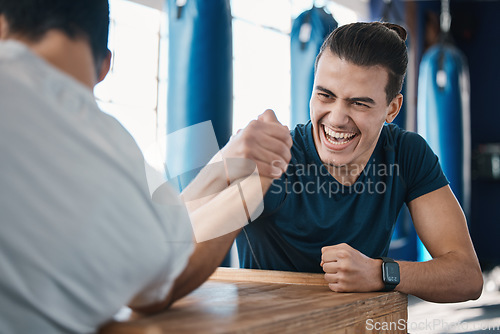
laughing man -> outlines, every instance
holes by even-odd
[[[483,283],[480,267],[468,231],[465,217],[448,184],[436,156],[420,136],[391,124],[401,108],[403,97],[400,93],[407,66],[406,31],[401,27],[393,24],[374,22],[345,25],[333,31],[325,41],[317,58],[313,93],[310,100],[311,120],[306,124],[297,126],[292,132],[293,142],[291,163],[283,176],[275,181],[266,196],[264,214],[256,221],[245,227],[237,238],[241,267],[250,268],[311,272],[323,272],[331,290],[338,292],[361,292],[393,289],[435,302],[454,302],[479,298]],[[395,223],[403,203],[408,205],[417,233],[433,257],[430,261],[419,263],[392,260],[386,257]]]

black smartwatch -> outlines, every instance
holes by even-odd
[[[392,259],[387,257],[378,257],[383,261],[382,266],[382,278],[385,288],[381,291],[393,291],[396,286],[400,283],[400,275],[399,264]]]

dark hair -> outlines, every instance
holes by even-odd
[[[315,68],[323,52],[327,49],[340,58],[359,66],[374,66],[378,65],[387,69],[388,73],[388,82],[385,88],[388,105],[401,90],[408,63],[408,55],[405,43],[407,35],[406,30],[397,24],[376,22],[364,23],[359,22],[342,26],[334,30],[325,40],[316,59]]]
[[[4,15],[8,23],[10,33],[20,35],[33,41],[39,41],[49,30],[56,29],[63,32],[72,39],[81,38],[86,38],[90,44],[96,66],[99,66],[102,61],[106,56],[108,51],[107,47],[109,28],[109,7],[108,0],[0,0],[0,14]]]

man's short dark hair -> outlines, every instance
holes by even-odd
[[[358,22],[342,26],[334,30],[325,40],[316,59],[316,67],[321,56],[326,49],[340,58],[359,66],[383,66],[388,72],[388,82],[385,89],[388,105],[401,90],[408,63],[408,55],[405,43],[407,35],[406,30],[402,27],[398,25],[390,23],[373,22],[367,23]]]
[[[106,56],[108,51],[107,47],[109,27],[109,5],[108,0],[0,0],[0,14],[4,15],[7,21],[10,34],[19,35],[36,42],[41,39],[49,30],[56,29],[63,32],[69,37],[73,39],[80,38],[86,38],[90,44],[96,66],[99,66],[102,61]]]

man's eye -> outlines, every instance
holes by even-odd
[[[363,103],[359,102],[353,102],[354,105],[360,107],[369,108],[369,106]]]
[[[319,97],[323,98],[324,99],[329,99],[330,97],[331,96],[325,93],[318,93]]]

